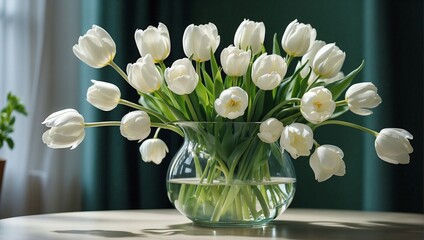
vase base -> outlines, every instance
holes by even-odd
[[[233,222],[228,222],[222,221],[224,222],[200,221],[196,221],[192,220],[194,225],[199,227],[214,228],[260,228],[266,226],[270,221],[271,223],[272,219],[267,220],[257,221],[253,221]]]

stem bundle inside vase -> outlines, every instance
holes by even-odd
[[[287,155],[282,154],[277,144],[265,144],[257,136],[260,123],[241,123],[182,122],[175,124],[183,129],[185,137],[184,144],[172,161],[168,174],[168,191],[169,197],[178,210],[182,212],[197,223],[206,225],[216,223],[237,225],[248,222],[252,225],[270,221],[289,205],[294,195],[295,187],[295,175],[291,161]]]

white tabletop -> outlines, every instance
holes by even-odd
[[[195,226],[190,221],[173,209],[163,210],[142,210],[75,212],[25,216],[5,219],[0,220],[0,239],[11,240],[29,239],[34,240],[41,239],[45,240],[54,239],[111,239],[115,238],[136,239],[140,238],[151,239],[162,239],[166,238],[177,239],[286,239],[292,240],[303,239],[347,240],[351,239],[360,240],[370,239],[377,240],[381,239],[388,240],[424,240],[424,215],[418,214],[370,212],[302,209],[289,209],[278,218],[265,227],[253,228],[208,228]]]

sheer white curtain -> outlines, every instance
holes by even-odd
[[[41,142],[41,135],[46,129],[40,124],[50,113],[65,108],[77,108],[80,100],[78,78],[78,60],[73,56],[72,47],[79,35],[80,19],[79,15],[80,1],[56,0],[0,0],[0,107],[4,105],[7,92],[11,91],[20,97],[29,112],[27,117],[17,116],[13,138],[15,142],[15,147],[12,151],[5,147],[0,150],[0,157],[7,159],[5,174],[0,202],[0,218],[30,214],[78,210],[80,206],[80,154],[81,148],[73,150],[55,150],[49,149]]]

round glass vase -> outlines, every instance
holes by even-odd
[[[288,154],[282,152],[277,142],[271,144],[261,141],[257,134],[259,130],[260,123],[233,122],[180,122],[175,124],[184,132],[184,143],[171,162],[167,175],[167,185],[168,197],[177,210],[198,225],[214,227],[240,227],[261,226],[271,221],[287,209],[293,198],[296,186],[296,180],[294,168]]]

